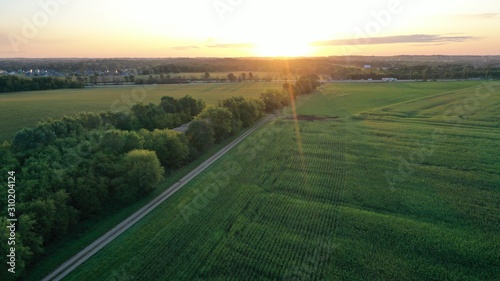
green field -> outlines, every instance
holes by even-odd
[[[500,85],[490,83],[488,87],[475,83],[398,83],[394,84],[336,84],[324,86],[314,95],[299,99],[297,111],[300,116],[293,118],[287,113],[257,131],[133,227],[68,276],[66,280],[500,280],[500,205],[500,165],[499,140]]]
[[[467,81],[465,82],[437,82],[415,83],[340,83],[332,85],[320,91],[320,95],[315,95],[313,99],[299,109],[301,114],[308,115],[331,116],[348,116],[360,112],[391,104],[395,104],[436,94],[450,92],[461,89],[477,86],[480,83]]]
[[[268,83],[261,82],[255,83],[213,84],[160,85],[156,86],[122,86],[68,90],[57,90],[0,94],[0,141],[11,139],[17,131],[25,127],[33,127],[41,120],[49,117],[56,118],[81,112],[93,112],[121,110],[125,108],[129,108],[137,102],[148,102],[159,103],[161,98],[166,95],[178,98],[188,95],[205,100],[209,104],[215,104],[220,100],[234,96],[257,97],[268,88],[281,88],[281,83]]]

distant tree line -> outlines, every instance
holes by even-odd
[[[259,72],[290,73],[300,75],[314,73],[319,70],[326,70],[317,73],[327,73],[327,70],[331,64],[331,60],[322,58],[298,58],[283,60],[285,59],[265,58],[254,58],[250,59],[244,58],[225,58],[207,59],[199,58],[197,59],[185,59],[161,61],[157,61],[148,68],[142,68],[142,75],[174,74],[182,73],[229,72],[249,72],[247,71]]]
[[[84,86],[83,82],[73,81],[70,79],[62,79],[51,77],[42,77],[30,79],[20,78],[16,76],[12,76],[0,76],[0,93],[8,92],[27,91],[47,90],[52,89],[79,88],[83,88]]]
[[[473,78],[488,79],[500,79],[500,67],[492,67],[488,66],[482,67],[474,67],[470,65],[405,65],[401,64],[396,66],[391,67],[374,69],[375,68],[366,69],[361,67],[347,66],[333,66],[330,75],[333,80],[356,80],[367,79],[380,80],[385,77],[390,77],[402,80],[420,80],[457,79],[469,79]]]
[[[139,85],[146,84],[180,84],[191,83],[188,79],[178,76],[173,75],[173,76],[169,74],[165,75],[163,73],[159,75],[154,75],[154,76],[150,74],[148,78],[135,78],[134,82]]]
[[[342,58],[331,59],[327,58],[300,58],[292,59],[256,58],[163,58],[161,59],[8,59],[2,60],[1,70],[12,71],[35,69],[48,69],[62,73],[67,76],[92,76],[88,73],[114,73],[116,70],[126,72],[135,72],[140,75],[152,75],[169,74],[173,77],[178,73],[233,72],[259,72],[290,73],[300,75],[314,73],[327,73],[332,61],[339,62],[346,61]],[[318,72],[315,70],[323,70]]]
[[[500,56],[483,57],[465,56],[413,56],[377,57],[348,56],[344,57],[294,58],[289,59],[271,58],[175,58],[153,59],[2,59],[0,70],[19,73],[32,69],[48,70],[76,80],[80,83],[93,84],[159,84],[188,83],[193,80],[221,82],[214,78],[206,78],[202,77],[191,79],[184,76],[180,77],[179,73],[207,73],[222,72],[229,73],[268,72],[280,77],[291,76],[296,77],[313,73],[320,74],[326,79],[380,79],[384,77],[391,77],[402,79],[432,80],[437,79],[467,79],[471,78],[492,79],[500,79]],[[268,81],[269,77],[263,77],[252,79],[235,74],[235,77],[226,77],[225,81]],[[23,86],[24,89],[37,89],[36,84],[32,87]],[[370,69],[365,69],[363,65],[371,65]]]
[[[59,119],[49,119],[39,123],[36,127],[22,129],[15,136],[12,143],[6,142],[0,146],[0,174],[7,175],[8,170],[17,172],[16,214],[19,220],[16,244],[18,260],[15,277],[21,279],[32,265],[44,257],[47,246],[69,234],[85,232],[94,222],[107,216],[121,208],[138,200],[156,188],[161,181],[172,172],[197,158],[214,145],[238,133],[241,129],[251,126],[264,115],[290,105],[293,96],[285,90],[267,90],[258,98],[233,97],[219,101],[218,105],[206,106],[204,102],[188,96],[178,99],[166,96],[162,98],[159,104],[137,104],[128,112],[83,113]],[[314,76],[301,78],[292,88],[298,93],[306,94],[319,85]],[[190,122],[185,134],[170,130],[186,122]],[[0,217],[0,226],[5,230],[9,222],[3,213]],[[0,243],[0,252],[7,253],[7,243]],[[0,197],[7,198],[7,188],[1,188]],[[12,280],[7,276],[5,271],[0,274],[2,280]],[[4,265],[7,261],[7,255],[1,255],[0,260]],[[6,232],[1,232],[0,237],[7,242]],[[0,208],[6,210],[5,201],[0,201]]]
[[[268,82],[272,81],[272,77],[268,75],[262,77],[254,76],[252,72],[244,72],[238,75],[231,72],[224,77],[212,77],[210,73],[206,72],[202,77],[196,78],[192,78],[188,79],[185,77],[167,74],[166,75],[162,73],[158,75],[154,75],[150,74],[148,78],[134,78],[134,80],[127,79],[129,76],[125,77],[125,82],[134,82],[139,85],[146,84],[179,84],[190,83],[195,81],[210,82],[244,82],[248,81],[253,82],[263,81],[264,82]]]

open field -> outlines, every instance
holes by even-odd
[[[436,94],[462,89],[479,85],[479,82],[471,81],[459,82],[442,82],[378,83],[374,84],[370,83],[340,83],[330,84],[320,92],[320,95],[309,101],[300,108],[300,114],[308,115],[331,116],[349,116],[355,113],[391,104],[395,104],[406,101]]]
[[[187,95],[203,99],[208,104],[215,104],[220,100],[230,97],[240,95],[246,97],[257,97],[268,88],[281,88],[281,83],[268,83],[261,82],[255,83],[215,84],[164,85],[152,86],[127,86],[79,89],[73,90],[60,90],[10,93],[0,95],[0,141],[12,138],[17,131],[25,127],[33,127],[41,120],[49,117],[56,118],[81,112],[95,112],[117,110],[130,107],[138,102],[147,102],[159,103],[161,98],[166,95],[178,98]]]
[[[292,118],[287,114],[256,132],[129,230],[72,273],[66,280],[378,280],[499,280],[500,242],[497,235],[500,230],[500,165],[499,140],[500,85],[495,84],[462,90],[475,84],[468,83],[410,83],[371,85],[328,85],[312,96],[305,97],[298,102],[298,118]],[[306,115],[321,115],[323,118],[311,118]]]

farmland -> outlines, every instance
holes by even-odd
[[[316,94],[299,99],[296,116],[287,112],[249,137],[136,225],[118,238],[66,278],[72,280],[318,280],[494,280],[499,278],[500,189],[499,119],[500,105],[499,84],[459,83],[417,83],[364,85],[360,84],[336,84],[323,86]]]
[[[161,85],[155,86],[146,86],[128,87],[130,86],[79,89],[73,90],[59,90],[28,92],[20,92],[0,95],[0,126],[2,130],[0,134],[0,141],[11,139],[17,131],[25,127],[32,127],[45,118],[57,118],[67,115],[71,115],[81,112],[95,112],[126,109],[139,102],[147,102],[159,103],[161,98],[168,95],[177,98],[187,95],[202,99],[208,104],[215,104],[220,100],[237,95],[248,97],[257,97],[268,88],[281,88],[281,83],[263,83],[216,84]]]

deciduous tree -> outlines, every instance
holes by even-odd
[[[154,151],[144,150],[133,150],[126,154],[123,159],[123,171],[128,183],[119,190],[122,200],[127,201],[144,195],[154,189],[163,178],[164,171],[156,154]]]
[[[193,120],[190,124],[186,132],[187,137],[191,146],[194,150],[193,154],[197,155],[207,150],[215,141],[213,128],[204,120]]]
[[[212,127],[214,131],[214,136],[217,143],[221,142],[224,139],[229,136],[232,132],[232,119],[233,117],[231,112],[228,108],[213,106],[213,105],[205,108],[197,117],[198,120],[204,120],[209,123]]]

